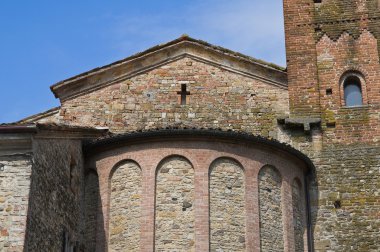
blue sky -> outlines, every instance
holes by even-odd
[[[80,73],[124,58],[158,44],[170,41],[184,34],[264,60],[285,66],[285,49],[282,6],[282,0],[155,0],[114,0],[110,1],[92,0],[67,0],[63,1],[53,0],[17,0],[7,1],[0,2],[0,122],[12,122],[59,105],[59,101],[55,99],[49,88],[52,84]]]

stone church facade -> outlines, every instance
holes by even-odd
[[[119,61],[84,73],[53,85],[50,89],[60,101],[60,107],[0,127],[0,251],[290,251],[380,251],[380,41],[380,2],[376,0],[284,0],[287,64],[287,69],[185,36]]]

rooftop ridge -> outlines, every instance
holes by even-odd
[[[196,43],[203,46],[208,47],[214,50],[220,51],[222,53],[245,60],[249,61],[256,64],[278,71],[282,72],[286,72],[286,68],[275,64],[240,53],[220,46],[214,45],[202,40],[195,39],[185,34],[174,40],[168,42],[154,46],[144,51],[136,53],[130,56],[125,58],[103,66],[99,67],[93,69],[74,76],[56,83],[51,86],[51,90],[60,85],[64,83],[70,82],[75,80],[79,80],[106,69],[146,55],[153,52],[157,51],[163,48],[171,46],[186,41]]]

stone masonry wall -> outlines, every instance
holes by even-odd
[[[110,202],[109,241],[109,251],[134,251],[140,251],[140,237],[141,207],[141,187],[142,179],[141,168],[135,163],[131,161],[128,161],[121,164],[116,167],[112,176],[110,184],[111,188]]]
[[[155,231],[155,251],[195,251],[195,230],[194,207],[194,170],[191,164],[183,157],[172,157],[165,160],[158,168],[156,182]]]
[[[96,237],[98,225],[98,211],[100,203],[99,184],[99,180],[97,174],[92,171],[86,174],[85,179],[85,196],[84,200],[85,208],[85,233],[84,237],[85,251],[88,252],[92,252],[96,251]]]
[[[357,145],[340,147],[332,146],[328,148],[317,158],[315,162],[318,168],[318,184],[319,198],[318,202],[312,202],[313,208],[313,215],[318,217],[312,220],[315,240],[315,251],[325,251],[329,250],[334,251],[379,251],[380,225],[380,147],[361,147]]]
[[[124,142],[116,146],[110,146],[88,157],[88,167],[95,167],[99,175],[100,192],[104,219],[98,225],[99,236],[97,246],[102,248],[107,241],[101,241],[102,231],[109,232],[107,227],[109,211],[122,211],[121,207],[114,209],[108,203],[112,194],[109,184],[109,178],[115,167],[125,160],[135,160],[142,169],[142,223],[140,237],[141,251],[210,251],[210,242],[213,252],[219,247],[225,251],[260,251],[260,216],[265,219],[263,229],[268,240],[267,247],[272,245],[274,236],[276,249],[281,246],[283,251],[292,250],[294,246],[292,200],[292,182],[296,177],[302,180],[305,167],[288,153],[281,152],[252,143],[238,143],[232,138],[230,143],[225,140],[206,138],[202,140],[188,136],[184,139],[180,137],[167,139],[162,141],[142,141],[138,143]],[[277,167],[284,182],[281,189],[281,182],[270,177],[264,182],[271,182],[273,195],[266,191],[260,193],[266,197],[259,196],[259,172],[264,165]],[[259,209],[259,202],[263,202],[264,208]],[[281,241],[286,243],[280,246]],[[282,202],[283,208],[279,208]]]
[[[265,136],[277,137],[277,117],[285,115],[288,110],[288,97],[286,87],[281,87],[235,73],[189,58],[184,58],[159,67],[148,72],[124,81],[64,102],[61,109],[59,121],[63,123],[87,126],[108,126],[112,132],[124,132],[136,130],[179,125],[213,128],[219,128],[241,130]],[[181,90],[181,84],[186,84],[190,94],[187,99],[187,105],[180,105],[180,96],[176,93]]]
[[[188,57],[158,67],[133,77],[87,94],[64,101],[56,122],[85,126],[108,126],[112,132],[119,133],[172,126],[181,126],[230,129],[272,137],[289,143],[306,154],[313,161],[315,168],[310,191],[312,210],[312,231],[315,251],[380,251],[379,210],[380,144],[380,86],[379,41],[380,35],[379,2],[375,0],[323,0],[321,4],[311,0],[284,0],[287,59],[288,89],[217,67]],[[343,105],[340,79],[346,71],[360,72],[365,80],[363,92],[365,105],[357,108],[348,108]],[[288,115],[294,118],[322,118],[322,123],[313,127],[310,135],[299,129],[283,129],[278,126],[276,119]],[[187,105],[180,105],[178,92],[185,83],[190,94],[187,99]],[[153,245],[146,230],[143,245],[150,252]],[[208,222],[207,209],[203,206],[202,213],[203,223]],[[197,241],[205,252],[205,236],[202,232],[202,239]],[[247,248],[253,248],[255,239],[247,240]],[[279,238],[279,228],[273,228],[274,236]],[[110,70],[106,75],[111,79],[114,73]],[[92,79],[96,84],[96,75]],[[268,191],[261,191],[265,196]]]
[[[314,246],[315,251],[380,251],[380,230],[378,226],[380,194],[378,190],[380,182],[380,137],[380,66],[379,61],[380,15],[379,0],[324,0],[319,3],[308,0],[285,0],[285,25],[286,23],[290,106],[305,98],[304,103],[296,108],[302,108],[313,105],[315,100],[320,108],[321,128],[321,141],[316,143],[313,133],[309,139],[302,139],[293,131],[289,141],[308,155],[316,166],[315,181],[311,183],[312,188],[309,192],[311,197]],[[359,74],[362,78],[363,106],[353,107],[344,106],[342,79],[346,73]],[[306,115],[301,110],[291,109],[291,116],[298,117]],[[302,96],[297,88],[302,89],[311,94],[310,99],[306,96]],[[313,61],[310,65],[303,64],[306,58]],[[318,84],[308,89],[304,88],[312,83]],[[297,74],[296,79],[292,78],[293,74]]]
[[[270,166],[265,166],[260,170],[259,177],[259,196],[260,218],[260,234],[261,250],[262,252],[271,251],[284,251],[284,239],[282,216],[282,209],[281,176],[275,168]]]
[[[210,169],[210,251],[246,251],[245,240],[246,230],[245,207],[245,182],[244,173],[241,166],[232,160],[223,158],[213,163]]]
[[[304,243],[304,235],[306,230],[305,221],[305,205],[303,189],[302,190],[301,182],[297,180],[294,180],[292,184],[292,192],[293,218],[294,236],[295,240],[294,245],[295,243],[295,251],[297,252],[301,252],[305,251],[304,248],[305,244]]]
[[[29,194],[30,190],[30,178],[32,170],[32,155],[14,155],[10,156],[0,156],[0,163],[2,166],[2,170],[0,170],[0,251],[8,252],[13,251],[23,251],[26,227]]]
[[[27,225],[26,244],[26,251],[62,251],[63,247],[63,241],[64,231],[68,236],[72,244],[76,244],[78,249],[83,246],[84,220],[84,199],[82,198],[84,193],[84,185],[81,142],[78,140],[48,139],[35,139],[33,145],[34,161],[31,178],[31,188],[29,198],[29,208]]]

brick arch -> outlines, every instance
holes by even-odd
[[[209,174],[211,174],[213,167],[214,169],[214,164],[220,160],[229,160],[235,162],[239,167],[242,171],[244,173],[245,173],[245,169],[243,164],[236,158],[229,156],[219,156],[221,157],[214,158],[214,159],[211,163],[209,167]]]
[[[368,74],[364,71],[366,70],[359,68],[361,67],[351,67],[353,68],[348,68],[340,75],[339,84],[338,82],[339,88],[340,102],[341,106],[346,106],[344,96],[344,84],[345,80],[351,76],[357,77],[360,81],[360,86],[362,97],[362,105],[367,105],[368,103],[367,84]]]
[[[144,224],[141,229],[141,249],[145,251],[154,251],[155,247],[159,249],[156,242],[157,230],[156,218],[158,215],[156,210],[157,202],[156,194],[157,188],[156,177],[165,161],[175,158],[181,158],[188,163],[189,170],[194,173],[194,190],[195,199],[192,207],[194,211],[194,231],[188,232],[193,240],[189,240],[188,244],[195,242],[195,251],[206,251],[210,249],[210,215],[209,188],[210,167],[216,159],[225,158],[236,161],[245,177],[245,201],[246,235],[245,239],[246,250],[255,251],[255,248],[260,248],[259,207],[259,186],[258,175],[260,170],[263,166],[274,165],[282,177],[283,181],[281,191],[283,199],[282,216],[283,226],[290,227],[293,220],[291,187],[292,178],[298,177],[302,179],[309,172],[313,172],[314,168],[305,155],[287,145],[275,141],[252,135],[230,132],[202,130],[178,129],[129,134],[124,136],[118,136],[116,140],[100,140],[100,145],[95,147],[103,147],[96,160],[86,162],[90,164],[95,163],[98,171],[106,177],[101,175],[100,179],[107,179],[114,164],[118,164],[122,160],[137,160],[143,170],[143,208]],[[288,228],[284,233],[284,250],[293,249],[294,240],[292,228]],[[103,183],[101,194],[104,201],[103,208],[107,216],[109,211],[107,183]],[[108,233],[108,220],[104,219],[105,227]],[[193,247],[186,247],[184,251],[193,251]],[[175,239],[169,238],[164,242],[171,242]],[[178,210],[182,213],[182,204]],[[239,237],[243,241],[243,237]]]
[[[161,159],[157,165],[155,171],[155,176],[157,176],[157,174],[160,168],[162,168],[162,164],[166,162],[168,160],[174,158],[180,158],[186,160],[191,166],[194,170],[194,164],[197,162],[192,162],[186,154],[187,153],[182,153],[179,151],[174,151],[169,154],[168,154],[161,158]]]
[[[109,173],[109,177],[108,179],[110,182],[116,170],[121,166],[126,163],[133,163],[137,165],[140,169],[141,171],[142,169],[142,168],[139,163],[140,162],[138,162],[133,159],[123,159],[119,161],[114,164],[111,169]]]
[[[259,168],[258,177],[259,179],[260,173],[261,173],[266,169],[271,169],[276,173],[277,173],[280,179],[281,184],[283,180],[284,175],[283,177],[283,173],[282,175],[281,171],[276,165],[270,164],[267,163],[267,164],[262,165],[260,169]]]

